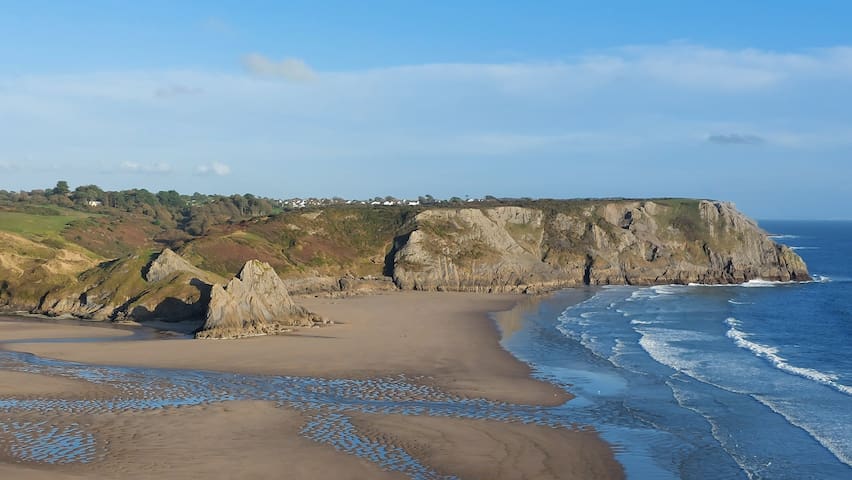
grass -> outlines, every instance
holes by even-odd
[[[83,213],[75,212],[72,214],[50,215],[43,215],[27,213],[7,211],[0,211],[0,230],[32,237],[30,236],[56,237],[71,223],[82,218],[90,216]]]

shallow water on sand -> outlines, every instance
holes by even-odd
[[[0,351],[0,370],[55,376],[86,381],[105,387],[102,391],[117,393],[96,399],[16,398],[0,398],[0,448],[21,460],[57,464],[95,462],[109,454],[109,446],[88,431],[86,425],[62,420],[88,414],[137,411],[239,400],[261,400],[274,402],[280,407],[300,410],[309,417],[301,432],[305,437],[371,461],[386,469],[404,473],[414,479],[453,478],[440,475],[400,447],[370,438],[358,431],[349,418],[350,413],[371,413],[438,416],[528,423],[573,428],[576,422],[566,410],[518,405],[454,396],[405,376],[371,379],[331,379],[279,376],[256,376],[202,371],[96,366],[41,358],[31,354]],[[21,415],[42,414],[47,421],[35,422],[19,421]]]

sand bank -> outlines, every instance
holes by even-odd
[[[293,335],[221,341],[171,340],[114,341],[128,332],[98,327],[0,322],[0,340],[9,339],[104,336],[112,341],[100,343],[6,343],[0,348],[85,363],[209,370],[230,372],[338,378],[363,378],[405,375],[459,395],[524,404],[557,405],[571,397],[560,388],[529,378],[529,368],[500,347],[499,335],[487,313],[513,307],[519,296],[405,292],[366,297],[299,299],[301,304],[334,321],[334,326],[303,330]],[[227,402],[217,404],[149,411],[93,414],[79,418],[58,418],[54,421],[79,423],[95,434],[101,445],[109,445],[109,453],[91,464],[9,466],[15,459],[8,451],[0,453],[0,475],[23,479],[80,477],[119,478],[276,478],[286,474],[287,478],[405,478],[398,473],[384,472],[374,464],[297,435],[305,420],[301,413],[279,408],[268,402]],[[404,449],[439,472],[469,478],[619,478],[623,474],[609,447],[593,432],[482,420],[362,414],[352,420],[360,430]],[[22,388],[11,396],[42,395],[86,398],[104,393],[89,390],[84,383],[50,377],[37,379],[8,372],[0,375],[0,396],[9,396],[19,384]]]

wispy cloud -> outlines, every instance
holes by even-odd
[[[217,162],[213,162],[212,164],[206,165],[199,165],[196,169],[196,173],[200,175],[210,175],[225,176],[231,174],[231,168],[227,165],[223,163]]]
[[[149,164],[146,164],[129,161],[123,161],[119,167],[119,171],[126,173],[151,174],[164,173],[169,173],[173,171],[172,166],[166,163],[161,162]]]
[[[195,95],[203,93],[203,89],[184,85],[174,84],[169,86],[158,87],[154,92],[154,97],[165,98],[180,96]]]
[[[729,134],[712,134],[707,137],[707,141],[714,144],[723,145],[759,145],[765,143],[765,139],[760,136],[749,134],[731,133]]]
[[[244,66],[250,73],[261,76],[278,78],[291,81],[304,82],[315,80],[317,76],[316,72],[302,60],[297,58],[288,58],[278,61],[274,61],[263,55],[256,53],[251,53],[243,57],[242,61]]]
[[[16,164],[8,161],[0,160],[0,171],[7,171],[5,172],[15,171],[19,169],[19,166]]]
[[[572,58],[538,62],[425,64],[315,73],[301,61],[278,62],[259,55],[244,59],[249,73],[190,70],[103,72],[56,75],[0,75],[0,119],[0,158],[17,161],[31,154],[34,161],[18,161],[24,174],[58,161],[74,166],[76,172],[122,173],[170,172],[175,175],[150,175],[145,181],[183,183],[188,191],[201,179],[210,188],[277,191],[284,189],[381,189],[383,185],[424,182],[449,169],[488,173],[496,183],[503,176],[529,183],[579,178],[579,171],[609,168],[603,178],[626,176],[632,167],[614,168],[631,162],[696,161],[763,161],[781,158],[848,159],[852,148],[852,100],[846,93],[852,81],[852,49],[844,47],[794,52],[719,49],[679,44],[605,49]],[[258,81],[253,75],[295,79],[318,78],[316,82]],[[173,170],[152,166],[151,161],[162,161]],[[327,182],[315,182],[318,168]],[[171,95],[187,101],[166,101]],[[252,177],[254,170],[271,173]],[[363,168],[383,164],[394,168]]]

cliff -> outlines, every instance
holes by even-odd
[[[547,200],[467,205],[452,208],[336,206],[314,211],[300,211],[212,227],[207,235],[181,241],[180,254],[168,249],[156,253],[148,246],[107,261],[76,242],[66,231],[9,233],[0,222],[0,307],[29,310],[52,315],[70,314],[92,320],[187,320],[206,325],[202,336],[233,336],[268,333],[316,320],[293,304],[289,294],[351,295],[402,289],[532,293],[579,285],[697,283],[718,284],[739,283],[754,279],[800,281],[809,279],[807,268],[798,254],[776,243],[752,221],[728,203],[681,199],[649,200]],[[106,226],[143,245],[153,242],[137,224],[122,218]],[[107,252],[108,234],[101,232],[83,243]],[[243,266],[240,274],[225,287],[223,277]],[[33,215],[29,225],[40,225],[41,217]]]
[[[310,326],[320,318],[294,303],[281,279],[270,265],[256,260],[251,260],[245,264],[239,273],[225,286],[218,284],[213,286],[203,329],[196,334],[196,338],[232,338],[281,333],[293,326]]]
[[[740,283],[753,279],[785,281],[810,279],[804,261],[789,248],[775,243],[753,222],[728,203],[684,200],[636,201],[553,202],[536,208],[510,206],[481,209],[444,209],[423,211],[416,216],[410,232],[398,239],[393,259],[393,277],[400,288],[408,289],[495,292],[534,292],[569,286],[624,284],[629,285],[705,283],[710,284]]]
[[[51,315],[69,314],[82,318],[97,320],[134,320],[139,321],[158,320],[175,321],[201,318],[208,302],[211,286],[222,278],[217,275],[198,269],[167,248],[158,254],[140,252],[102,263],[81,273],[78,277],[64,286],[50,291],[44,295],[36,312]]]

